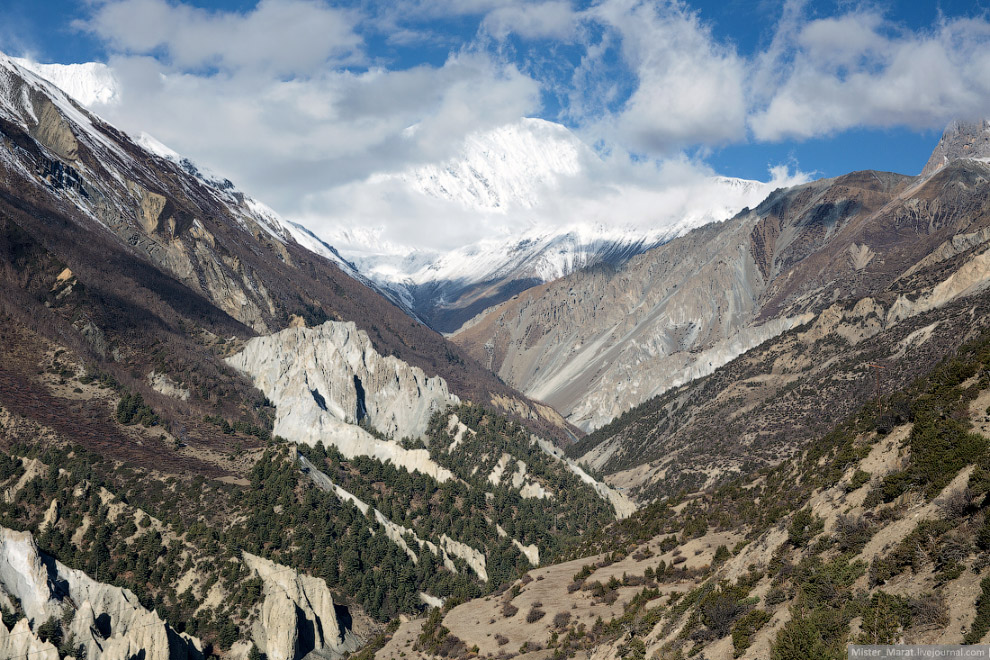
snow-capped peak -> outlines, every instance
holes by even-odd
[[[25,58],[10,58],[10,60],[23,69],[30,71],[53,84],[86,108],[99,104],[108,105],[119,101],[119,84],[111,69],[103,63],[92,62],[77,64],[41,64]]]
[[[544,191],[555,186],[561,178],[577,174],[582,169],[582,159],[595,157],[592,151],[562,125],[535,118],[525,118],[517,122],[470,135],[465,139],[460,153],[445,162],[418,166],[403,172],[377,175],[372,181],[400,180],[413,190],[434,198],[458,203],[468,209],[505,212],[514,208],[528,209],[537,206]]]

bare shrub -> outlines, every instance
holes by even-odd
[[[961,488],[948,493],[945,497],[935,501],[943,517],[947,519],[954,519],[966,515],[973,505],[973,493],[967,488]]]
[[[502,613],[505,618],[509,618],[515,615],[518,611],[518,607],[517,607],[511,603],[505,603],[502,608]]]
[[[571,619],[571,613],[566,611],[562,611],[557,613],[554,617],[553,622],[554,627],[558,628],[562,628],[566,627],[569,623]]]
[[[573,593],[581,589],[584,583],[583,579],[578,581],[574,581],[567,586],[567,593]]]
[[[732,624],[745,610],[745,606],[739,602],[734,595],[723,593],[714,593],[704,597],[699,607],[702,621],[714,634],[717,639],[729,634]]]
[[[914,625],[922,629],[941,629],[948,625],[949,621],[948,608],[943,596],[939,594],[930,593],[907,600],[911,612]]]
[[[500,646],[506,645],[509,641],[509,639],[500,633],[496,633],[494,637],[496,643]]]
[[[840,515],[837,520],[835,537],[838,549],[843,552],[861,549],[873,535],[872,525],[870,521],[862,516],[850,515]]]
[[[444,638],[439,647],[438,654],[443,657],[451,658],[460,656],[466,653],[467,649],[465,643],[453,634],[448,634]]]
[[[521,582],[523,585],[527,585],[533,581],[533,577],[529,574],[527,573],[521,578]]]
[[[526,620],[527,623],[534,623],[538,621],[544,617],[546,613],[542,610],[536,607],[534,607],[527,613]]]
[[[646,581],[645,577],[641,575],[625,575],[623,581],[623,586],[639,586],[643,585]]]

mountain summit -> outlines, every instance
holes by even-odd
[[[990,159],[990,120],[986,119],[973,121],[955,120],[948,125],[922,172],[920,176],[929,176],[953,160],[962,159]]]
[[[617,267],[633,257],[697,226],[726,219],[743,208],[757,204],[773,189],[774,184],[733,178],[695,176],[688,181],[669,185],[660,183],[654,171],[652,180],[617,180],[600,156],[564,126],[538,119],[527,119],[467,137],[456,155],[443,162],[417,166],[404,171],[376,175],[361,185],[361,195],[381,200],[402,199],[406,205],[394,212],[413,218],[421,207],[437,215],[429,220],[440,227],[467,222],[487,228],[488,236],[448,251],[383,242],[381,232],[351,221],[330,233],[332,243],[363,273],[413,314],[438,331],[453,332],[477,314],[529,288],[599,263]]]

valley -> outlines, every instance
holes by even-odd
[[[775,188],[764,182],[691,173],[688,202],[656,211],[655,226],[601,223],[578,213],[593,191],[574,191],[573,222],[538,223],[547,190],[562,190],[610,163],[560,124],[531,118],[472,133],[449,158],[363,178],[361,193],[430,200],[476,219],[508,218],[500,234],[448,250],[411,249],[354,220],[347,231],[314,233],[148,136],[133,138],[82,105],[116,97],[99,69],[44,69],[0,53],[0,655],[26,659],[422,660],[614,660],[843,658],[848,644],[990,644],[990,123],[951,122],[919,176],[866,170]],[[603,195],[606,200],[643,193],[637,180]]]

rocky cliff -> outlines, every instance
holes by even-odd
[[[263,599],[260,615],[255,625],[254,638],[258,647],[270,660],[333,659],[359,648],[361,641],[341,627],[331,593],[323,580],[302,575],[289,568],[245,552],[242,557],[250,571],[263,581]]]
[[[959,158],[926,179],[915,180],[874,214],[852,218],[828,247],[791,266],[786,278],[777,277],[763,297],[761,316],[796,315],[802,322],[753,348],[706,376],[647,400],[575,444],[568,453],[609,474],[608,482],[634,489],[640,499],[711,487],[804,450],[805,442],[826,432],[834,419],[881,392],[907,384],[986,326],[990,272],[990,195],[990,166],[977,160]]]
[[[974,235],[945,250],[965,251],[983,228],[982,212],[988,165],[977,158],[983,134],[961,125],[950,126],[934,158],[943,164],[931,174],[919,178],[873,172],[861,172],[775,192],[759,206],[721,224],[703,227],[635,258],[619,269],[589,269],[524,293],[494,309],[453,338],[510,384],[562,411],[571,422],[591,431],[637,404],[691,380],[708,375],[737,356],[802,323],[840,299],[861,297],[885,291],[953,237]]]
[[[62,621],[66,637],[74,652],[84,651],[79,658],[110,660],[129,660],[137,656],[149,660],[170,660],[202,657],[200,641],[176,633],[152,611],[145,609],[132,591],[100,583],[40,552],[31,534],[0,528],[0,602],[11,612],[20,607],[24,616],[8,634],[5,627],[0,632],[0,649],[7,652],[3,657],[43,657],[58,658],[55,647],[39,640],[39,627],[50,619]]]
[[[870,212],[889,199],[890,193],[864,189],[859,181],[826,182],[803,185],[776,199],[724,223],[703,227],[629,261],[621,269],[595,268],[526,292],[492,311],[453,338],[510,383],[560,410],[574,424],[592,430],[639,402],[693,378],[704,376],[743,352],[800,322],[796,313],[760,319],[763,298],[781,263],[823,246],[853,214]],[[771,239],[764,218],[781,216]],[[832,213],[832,220],[809,223],[809,219]],[[900,180],[887,180],[882,188],[901,186]]]
[[[964,121],[958,120],[950,123],[921,173],[922,177],[930,176],[950,162],[960,159],[985,159],[990,158],[990,120],[986,119],[972,121]]]
[[[358,330],[353,323],[328,322],[315,328],[290,328],[276,334],[249,340],[239,353],[227,359],[229,364],[249,375],[257,386],[277,407],[274,433],[292,441],[312,445],[321,441],[326,445],[333,444],[347,457],[365,455],[392,462],[411,471],[417,470],[443,481],[451,477],[451,473],[432,462],[426,449],[405,449],[395,441],[402,438],[418,438],[423,435],[434,412],[459,403],[459,399],[450,393],[444,379],[427,376],[423,371],[392,356],[383,357],[375,351],[366,333]],[[381,440],[362,428],[359,424],[366,424],[394,440]]]

